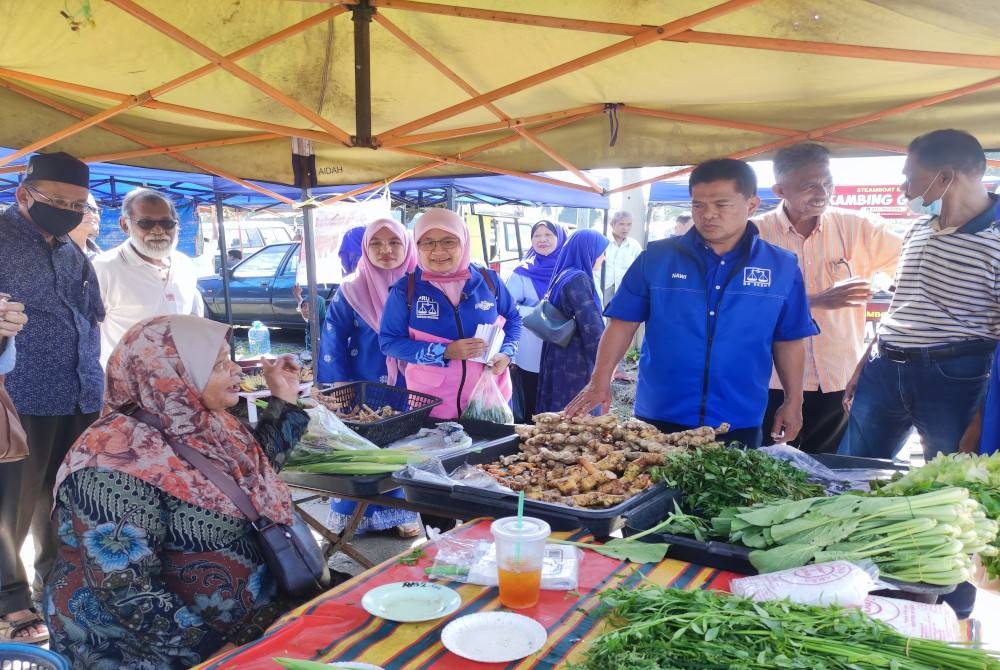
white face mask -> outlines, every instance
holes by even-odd
[[[935,176],[925,191],[918,197],[908,200],[907,205],[910,210],[919,215],[939,216],[941,212],[943,198],[953,182],[949,182],[941,196],[930,203],[925,203],[924,199],[927,193],[933,185],[940,173],[940,170]]]

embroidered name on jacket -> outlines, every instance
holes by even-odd
[[[771,269],[751,267],[744,268],[743,285],[762,288],[770,287],[772,279],[771,276]]]
[[[416,317],[426,319],[439,319],[439,305],[437,301],[432,300],[426,296],[420,296],[416,302]]]
[[[494,304],[495,303],[485,300],[478,302],[475,306],[476,309],[487,312],[493,308]]]

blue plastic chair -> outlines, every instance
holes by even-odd
[[[0,643],[0,670],[72,670],[69,662],[63,657],[57,653],[35,645],[11,642]]]

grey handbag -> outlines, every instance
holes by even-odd
[[[529,314],[522,319],[522,325],[543,340],[557,345],[564,348],[568,345],[576,330],[576,323],[574,319],[566,317],[557,307],[548,300],[548,293]]]

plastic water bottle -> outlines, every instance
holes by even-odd
[[[252,326],[248,331],[248,353],[251,358],[271,353],[270,337],[269,330],[261,321],[253,321]]]

